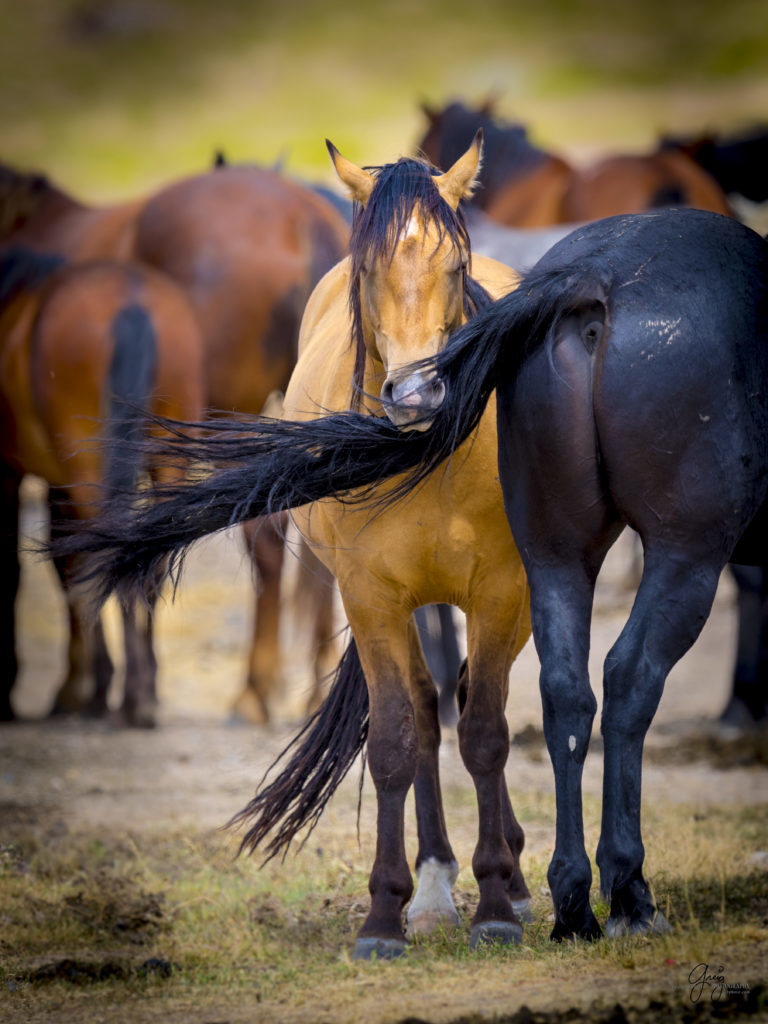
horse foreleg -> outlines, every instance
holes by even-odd
[[[642,872],[644,856],[640,822],[642,753],[645,736],[657,708],[668,672],[695,641],[712,607],[722,566],[684,559],[667,552],[646,552],[644,574],[629,620],[605,661],[602,729],[604,740],[604,788],[601,836],[597,852],[602,891],[612,905],[606,933],[616,935],[668,931],[670,926],[656,908]]]
[[[417,888],[407,912],[407,934],[409,938],[419,934],[429,934],[441,926],[448,927],[458,925],[460,920],[453,901],[452,888],[458,873],[458,866],[448,838],[443,809],[439,775],[440,726],[438,716],[438,698],[435,684],[425,662],[418,636],[416,622],[409,624],[411,649],[410,683],[418,740],[418,756],[414,787],[419,847],[416,862]]]
[[[18,671],[18,664],[15,631],[15,607],[20,581],[20,566],[18,554],[19,500],[20,478],[12,472],[4,470],[0,473],[0,659],[0,721],[12,721],[15,715],[10,699]]]
[[[345,602],[348,617],[357,645],[369,692],[368,766],[375,786],[377,801],[377,825],[376,856],[369,879],[370,911],[358,934],[354,955],[356,959],[390,959],[403,953],[406,945],[402,918],[403,910],[413,892],[413,882],[406,856],[404,834],[404,813],[406,796],[415,778],[419,762],[419,747],[416,718],[407,680],[410,656],[408,632],[403,622],[390,629],[378,616],[373,621],[361,605]]]
[[[512,825],[513,819],[504,774],[509,747],[509,731],[505,715],[509,666],[528,636],[528,628],[522,629],[523,606],[527,604],[527,590],[523,585],[517,619],[503,624],[486,608],[474,608],[467,616],[468,660],[466,673],[462,679],[461,714],[458,725],[459,744],[463,761],[474,782],[478,807],[478,838],[472,864],[481,896],[471,926],[470,947],[496,942],[508,944],[520,943],[523,928],[510,896],[511,889],[522,888],[522,898],[529,895],[520,872],[519,854],[522,844]]]
[[[255,606],[254,629],[248,662],[246,686],[233,705],[233,714],[259,726],[268,723],[270,718],[269,702],[273,692],[282,682],[279,645],[280,589],[284,551],[284,517],[275,516],[243,523],[243,533],[247,549],[254,566]]]

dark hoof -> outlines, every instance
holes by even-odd
[[[628,935],[666,934],[672,931],[671,927],[662,913],[656,912],[652,919],[640,918],[635,920],[625,917],[610,917],[607,923],[605,931],[608,938],[616,938]]]
[[[550,940],[554,942],[573,941],[577,939],[589,942],[599,940],[604,936],[602,930],[595,917],[591,913],[581,925],[573,926],[564,922],[557,921],[550,935]]]
[[[141,729],[155,729],[158,723],[157,719],[158,707],[155,701],[140,702],[124,704],[120,710],[120,718],[127,727]]]
[[[373,937],[364,937],[356,940],[353,956],[354,960],[392,960],[404,954],[407,949],[406,941],[399,939],[384,939]]]
[[[0,722],[8,723],[17,721],[17,717],[13,709],[10,704],[2,704],[0,707]]]
[[[517,945],[521,943],[523,934],[522,926],[516,923],[500,921],[490,921],[473,926],[470,933],[470,949],[498,944],[503,945]]]
[[[517,918],[524,923],[533,923],[533,917],[531,907],[531,899],[529,897],[521,899],[512,899],[511,901],[514,912]]]

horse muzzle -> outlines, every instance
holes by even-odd
[[[381,397],[386,414],[393,424],[402,429],[427,430],[430,425],[433,417],[442,404],[445,396],[445,385],[436,374],[413,373],[402,377],[387,377],[382,388]]]

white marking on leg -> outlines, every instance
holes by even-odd
[[[570,735],[568,742],[569,749],[572,753],[576,747],[576,738],[574,735]]]
[[[417,871],[417,889],[407,912],[407,936],[411,937],[416,934],[428,934],[435,931],[441,925],[448,927],[458,925],[460,919],[452,898],[452,888],[458,873],[458,865],[454,860],[448,864],[430,858],[421,864]]]

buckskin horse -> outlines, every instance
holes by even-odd
[[[721,572],[727,564],[768,565],[768,242],[732,218],[695,210],[666,210],[651,214],[621,216],[583,226],[554,246],[510,293],[484,309],[451,337],[434,368],[445,395],[436,409],[437,380],[427,375],[430,425],[425,431],[401,430],[384,418],[349,413],[303,423],[262,423],[253,437],[237,431],[198,442],[181,427],[175,444],[180,453],[215,455],[227,465],[195,487],[166,491],[125,534],[106,517],[86,536],[69,538],[74,549],[94,552],[104,591],[145,586],[166,556],[174,572],[187,545],[230,521],[357,489],[363,500],[371,498],[370,486],[395,475],[386,501],[406,497],[460,446],[482,419],[490,395],[496,393],[500,477],[507,517],[531,585],[532,632],[540,660],[544,729],[556,781],[556,846],[548,875],[556,915],[551,937],[596,939],[603,931],[590,905],[591,868],[585,847],[581,805],[581,779],[596,707],[587,669],[594,582],[607,552],[627,525],[638,531],[645,551],[642,576],[628,620],[604,663],[602,729],[604,744],[603,815],[597,854],[602,890],[610,905],[609,936],[666,930],[643,873],[644,851],[640,824],[642,747],[670,669],[693,644],[711,610]],[[283,773],[286,781],[301,763],[300,749]],[[326,708],[342,721],[333,688]]]
[[[14,247],[0,255],[0,447],[2,571],[0,593],[0,618],[2,633],[2,683],[0,719],[14,718],[10,697],[17,670],[15,639],[15,602],[19,581],[18,541],[19,489],[23,475],[34,474],[48,482],[53,535],[70,519],[96,516],[101,497],[117,491],[129,500],[137,496],[142,472],[149,471],[168,479],[164,470],[131,456],[131,450],[108,448],[103,458],[95,442],[103,433],[114,440],[137,437],[150,428],[149,417],[157,414],[200,418],[203,408],[202,345],[197,321],[181,291],[163,275],[144,266],[102,262],[66,267],[61,259]],[[70,630],[66,676],[57,693],[53,707],[60,713],[87,708],[91,714],[105,714],[113,670],[100,618],[93,619],[88,594],[74,584],[79,558],[55,561],[66,599]],[[156,723],[156,669],[151,620],[140,601],[122,605],[126,679],[120,712],[126,723],[147,727]]]
[[[454,101],[441,110],[422,105],[429,124],[418,148],[440,166],[467,145],[477,128],[484,129],[488,156],[472,202],[500,224],[521,227],[538,227],[563,223],[573,224],[625,213],[637,213],[668,206],[687,206],[728,215],[732,212],[722,188],[710,174],[682,151],[673,149],[646,153],[611,154],[584,167],[576,167],[559,156],[533,145],[524,126],[497,119],[490,101],[475,109]]]
[[[210,412],[226,415],[262,412],[270,395],[285,390],[296,359],[299,322],[306,301],[317,280],[347,252],[348,225],[323,197],[276,172],[254,166],[223,167],[171,184],[147,198],[123,204],[95,207],[82,203],[40,175],[22,173],[0,165],[0,241],[57,254],[74,263],[97,259],[137,260],[164,272],[183,289],[200,323],[204,346],[205,402]],[[269,699],[280,680],[279,637],[279,592],[284,542],[279,524],[269,523],[258,528],[245,524],[246,544],[256,566],[257,594],[254,631],[245,688],[235,703],[236,712],[250,721],[265,722],[269,716]],[[316,652],[314,701],[333,649],[333,625],[328,576],[319,566],[307,565],[302,581],[303,590],[314,594],[313,637]]]

